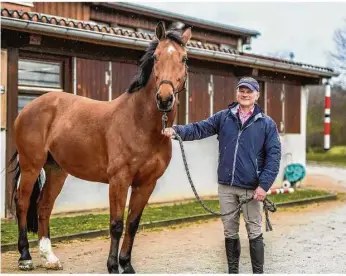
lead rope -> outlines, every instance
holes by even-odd
[[[187,162],[182,140],[180,136],[176,133],[175,132],[175,137],[179,142],[180,146],[185,169],[190,185],[197,200],[204,209],[212,214],[219,216],[225,216],[235,213],[233,212],[238,212],[240,213],[242,205],[247,203],[253,200],[253,196],[244,200],[240,201],[239,205],[238,205],[236,210],[226,213],[219,213],[215,212],[205,205],[203,201],[200,198],[196,190],[192,180],[190,174]],[[263,208],[265,213],[266,225],[266,232],[271,231],[272,231],[272,226],[270,222],[269,215],[268,211],[273,212],[277,210],[275,205],[272,201],[267,198],[263,201]],[[162,122],[163,130],[165,129],[167,124],[168,118],[165,112],[162,116]]]

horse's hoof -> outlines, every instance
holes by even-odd
[[[62,270],[63,268],[63,267],[59,261],[55,262],[46,262],[44,265],[44,266],[46,269],[55,270]]]
[[[18,265],[19,269],[24,271],[33,270],[34,268],[33,261],[31,260],[20,260],[19,262],[18,260]]]
[[[135,270],[133,268],[131,264],[127,265],[123,268],[123,270],[122,274],[135,274]]]
[[[108,270],[109,274],[119,274],[119,269],[117,268],[109,268]]]

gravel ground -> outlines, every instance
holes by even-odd
[[[271,216],[274,231],[264,233],[265,243],[265,273],[346,273],[346,260],[345,256],[346,248],[346,200],[342,201],[314,204],[307,207],[300,207],[281,209]],[[219,219],[206,222],[190,224],[156,231],[146,231],[138,233],[133,251],[133,264],[138,273],[226,273],[226,262],[223,239],[223,228]],[[97,239],[59,243],[54,246],[54,251],[64,266],[63,271],[47,271],[41,267],[36,248],[32,249],[32,254],[34,262],[37,268],[31,273],[107,273],[106,264],[109,246],[109,238],[97,238]],[[241,240],[242,248],[240,268],[241,273],[251,273],[248,242],[246,236],[244,224],[241,223]],[[7,252],[2,254],[2,273],[18,273],[17,266],[18,252]]]
[[[340,200],[301,207],[287,208],[280,208],[275,214],[270,214],[274,231],[264,233],[265,247],[265,272],[274,274],[291,273],[346,273],[346,202],[345,197]],[[156,274],[165,273],[227,273],[222,224],[218,218],[208,221],[155,230],[139,232],[136,238],[133,253],[133,265],[138,273],[152,273]],[[40,266],[40,261],[36,247],[31,250],[34,262],[37,267],[32,273],[107,273],[106,263],[109,249],[109,238],[105,237],[96,239],[58,243],[54,245],[54,252],[60,259],[65,269],[58,271],[48,271]],[[332,188],[338,191],[345,191],[343,186],[346,179],[346,170],[341,170],[340,174],[330,171],[327,175],[316,177],[310,174],[310,179],[315,179],[313,183],[308,184],[319,188],[328,189]],[[241,239],[242,249],[240,267],[240,273],[251,273],[251,267],[248,242],[243,221],[241,221]],[[1,253],[1,262],[2,273],[20,273],[17,268],[18,252],[12,252]],[[331,179],[334,173],[338,179]],[[329,171],[326,167],[323,172]],[[318,174],[322,171],[317,169]]]

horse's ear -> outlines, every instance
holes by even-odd
[[[184,45],[186,45],[190,39],[192,35],[191,27],[190,27],[186,29],[182,35],[182,39],[184,43]]]
[[[156,33],[156,38],[157,36],[158,40],[161,40],[166,38],[166,32],[164,24],[161,20],[157,25],[155,33]]]

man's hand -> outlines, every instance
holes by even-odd
[[[267,192],[263,189],[261,187],[257,187],[254,193],[254,199],[260,201],[264,201],[265,197],[266,199]]]
[[[165,128],[162,132],[162,134],[169,138],[174,138],[175,133],[176,133],[173,128]]]

